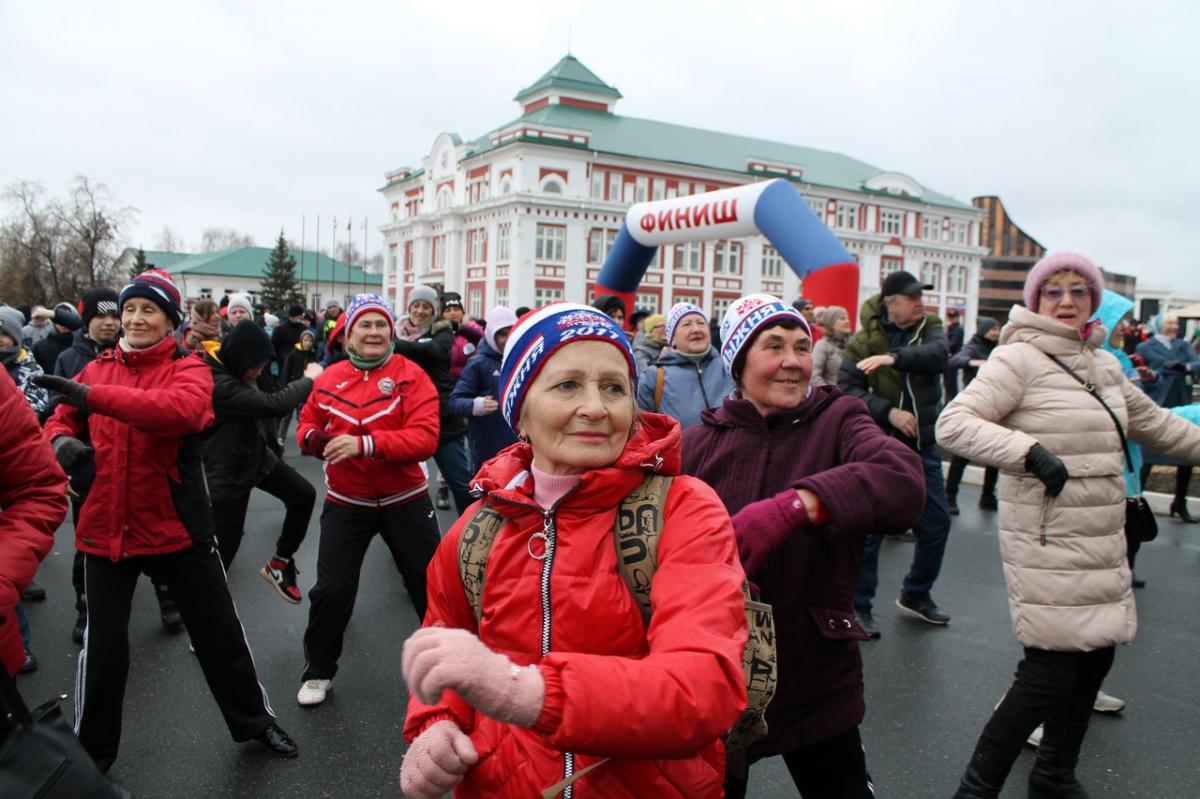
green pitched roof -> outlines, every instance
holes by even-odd
[[[532,111],[497,129],[502,130],[522,121],[586,131],[591,135],[586,149],[608,154],[676,163],[758,176],[762,173],[748,171],[747,160],[752,158],[801,166],[805,184],[892,196],[884,192],[872,192],[863,185],[870,178],[889,171],[836,152],[603,112],[578,107],[553,104]],[[924,187],[924,194],[915,201],[961,209],[974,209],[971,205]],[[465,158],[479,155],[494,148],[489,134],[474,140]],[[543,145],[577,147],[582,145],[540,138],[531,140]]]
[[[259,247],[244,247],[219,252],[192,254],[170,253],[155,253],[160,255],[179,256],[164,269],[172,274],[233,276],[253,279],[262,277],[271,253],[271,248]],[[381,275],[365,273],[360,266],[352,266],[323,255],[308,251],[291,251],[297,263],[297,279],[304,281],[330,281],[379,287],[382,283]],[[146,252],[148,262],[152,253]]]
[[[165,251],[143,251],[147,264],[152,268],[163,270],[168,270],[170,266],[183,259],[189,256],[185,253],[180,253]],[[136,248],[131,248],[131,252],[136,253]]]
[[[618,99],[622,96],[616,88],[607,84],[569,53],[561,59],[558,63],[531,85],[521,90],[514,99],[520,102],[523,98],[545,89],[554,88],[588,92]]]

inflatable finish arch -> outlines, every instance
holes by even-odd
[[[596,292],[619,295],[632,312],[634,295],[659,246],[762,234],[803,282],[803,295],[818,305],[839,305],[846,308],[854,325],[858,309],[859,269],[854,259],[791,184],[782,178],[684,197],[639,203],[631,207],[597,278]]]

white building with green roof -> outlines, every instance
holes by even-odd
[[[144,251],[146,262],[150,267],[164,270],[172,276],[186,300],[210,299],[218,300],[223,296],[235,293],[248,293],[257,303],[264,274],[272,249],[263,247],[242,247],[223,251],[191,254],[160,251]],[[297,261],[296,274],[308,308],[320,309],[329,298],[337,299],[344,309],[355,294],[366,292],[379,293],[382,282],[381,276],[321,254],[309,251],[294,250],[290,253]],[[136,248],[127,248],[114,264],[118,275],[127,276],[136,258]]]
[[[859,261],[862,271],[860,301],[878,291],[884,275],[905,268],[936,287],[925,299],[932,308],[960,307],[974,318],[981,259],[988,251],[978,245],[982,212],[968,204],[925,187],[914,178],[829,151],[618,115],[613,110],[622,95],[569,54],[514,98],[523,111],[519,117],[469,142],[452,133],[440,134],[418,168],[403,167],[387,173],[383,193],[390,220],[381,227],[388,250],[383,273],[383,294],[400,310],[414,284],[431,284],[462,292],[469,315],[482,316],[492,305],[537,306],[556,300],[591,301],[597,275],[629,206],[635,202],[686,195],[780,177],[789,179]],[[637,305],[662,312],[678,300],[697,303],[715,315],[742,294],[763,290],[791,300],[802,291],[799,281],[762,237],[663,247],[640,286]]]

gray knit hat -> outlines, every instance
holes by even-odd
[[[413,288],[409,295],[406,308],[411,308],[412,304],[417,301],[427,301],[432,307],[435,314],[440,313],[440,305],[436,291],[431,287],[424,285],[418,285]]]
[[[0,333],[7,335],[14,341],[15,345],[20,346],[23,339],[22,329],[25,324],[25,319],[21,311],[14,307],[5,305],[7,306],[0,306]]]

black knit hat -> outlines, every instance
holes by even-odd
[[[79,329],[82,325],[82,321],[79,314],[76,310],[70,303],[63,302],[57,304],[54,308],[54,313],[52,319],[55,324],[72,331]]]
[[[118,293],[110,288],[102,287],[93,289],[84,294],[80,306],[82,321],[84,325],[88,325],[93,318],[98,315],[110,314],[119,317]]]
[[[264,329],[252,320],[243,320],[231,329],[223,339],[217,356],[228,372],[239,380],[249,368],[272,361],[275,355],[269,336]]]

